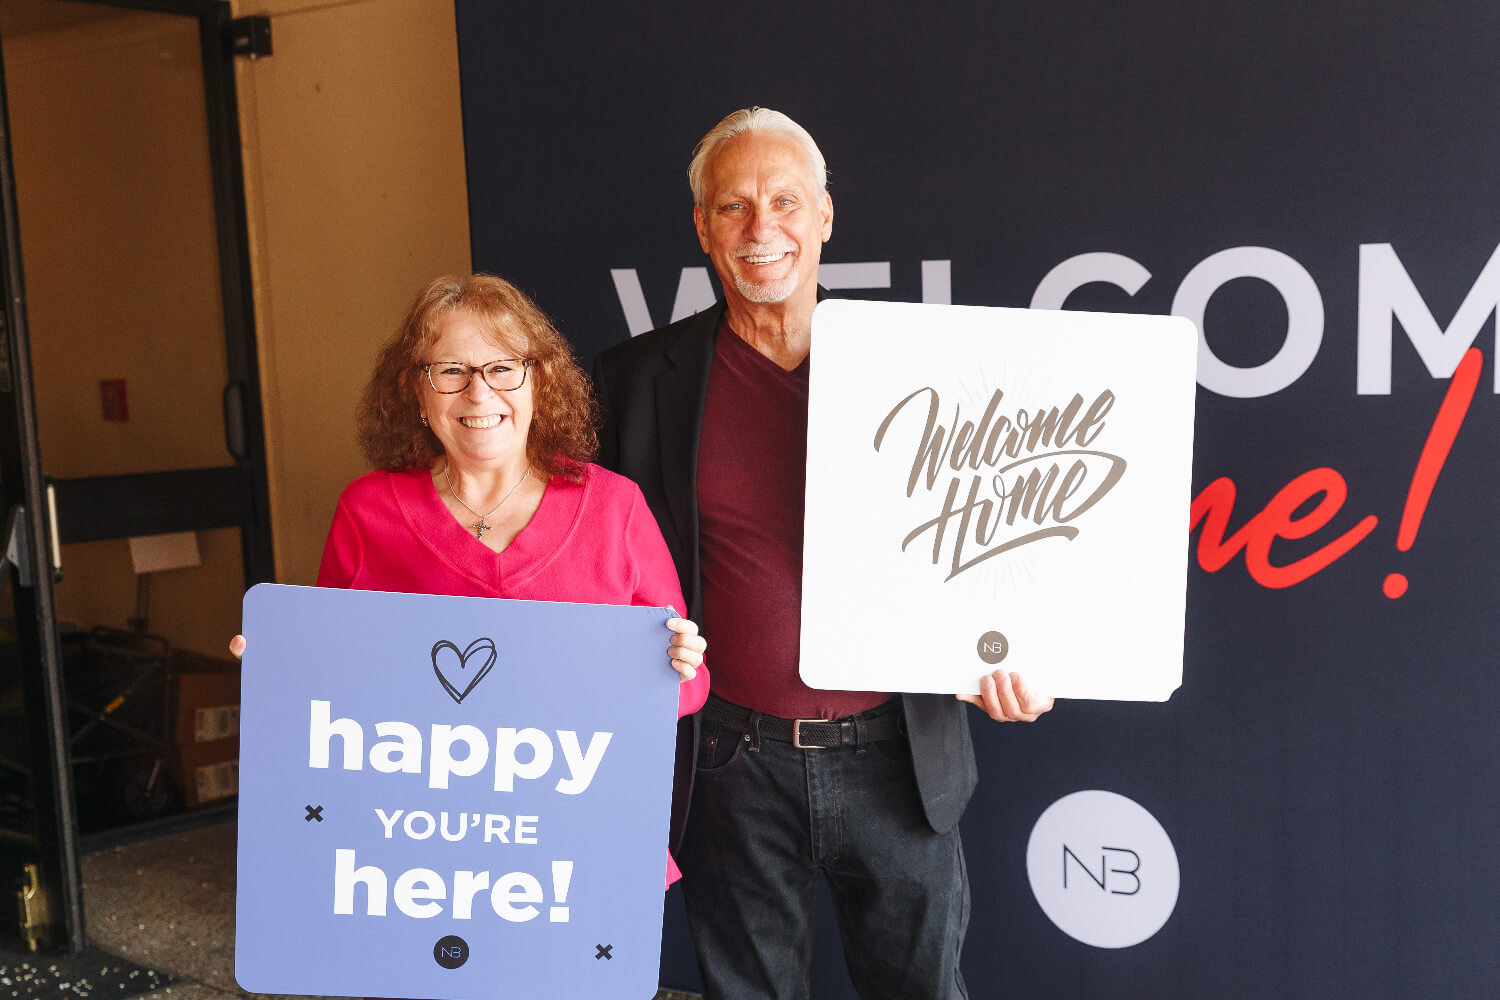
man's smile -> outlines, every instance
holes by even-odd
[[[795,257],[801,249],[793,242],[789,240],[786,244],[780,245],[750,242],[742,243],[734,248],[731,255],[742,263],[758,267],[774,264]]]

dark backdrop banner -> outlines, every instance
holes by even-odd
[[[588,364],[601,348],[699,307],[713,292],[693,230],[684,171],[696,139],[729,110],[754,103],[785,110],[813,132],[831,165],[836,218],[822,280],[850,297],[1186,314],[1202,329],[1184,686],[1166,704],[1064,703],[1036,726],[999,726],[974,716],[982,783],[964,825],[975,903],[964,966],[974,997],[1476,997],[1500,983],[1500,898],[1493,881],[1500,830],[1500,702],[1493,620],[1500,546],[1488,509],[1499,485],[1495,311],[1500,300],[1500,8],[1487,0],[1326,2],[900,4],[881,2],[611,5],[457,3],[474,265],[512,278],[553,315]],[[1150,814],[1166,838],[1105,809],[1043,838],[1039,818],[1056,802],[1083,789],[1114,793]],[[663,981],[692,987],[697,977],[674,903],[663,959]],[[831,925],[824,920],[814,995],[850,998]],[[1138,925],[1134,944],[1079,930],[1091,915]],[[1127,907],[1154,894],[1159,931]],[[1180,874],[1175,906],[1159,888]]]

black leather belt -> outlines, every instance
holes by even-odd
[[[860,741],[859,729],[863,727],[863,742],[867,743],[890,739],[900,734],[902,716],[899,710],[881,706],[868,712],[833,720],[813,719],[789,719],[763,714],[759,714],[758,731],[760,736],[790,743],[800,749],[828,749],[858,745]],[[716,724],[750,733],[753,711],[726,701],[711,694],[703,710],[705,718]]]

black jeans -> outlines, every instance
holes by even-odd
[[[864,1000],[966,1000],[968,995],[958,965],[970,910],[969,887],[958,830],[938,835],[927,825],[917,790],[905,735],[857,748],[799,750],[788,744],[703,720],[691,810],[679,861],[690,927],[709,1000],[805,1000],[809,993],[812,921],[818,874],[828,879],[851,981]]]

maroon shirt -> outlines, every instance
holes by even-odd
[[[709,379],[699,449],[697,484],[704,633],[712,645],[712,692],[730,702],[783,718],[835,718],[871,709],[889,699],[889,693],[819,691],[805,686],[799,675],[809,359],[788,373],[732,333],[726,321],[720,323]]]

